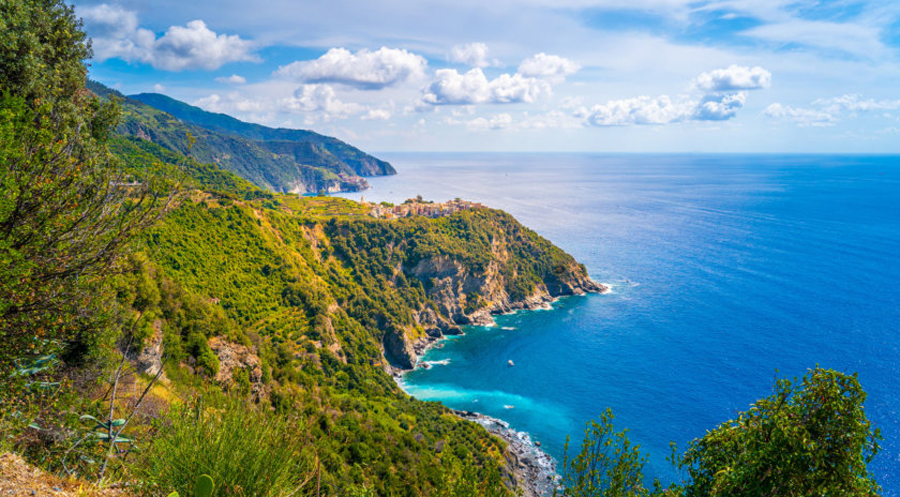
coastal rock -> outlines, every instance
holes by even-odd
[[[413,315],[414,322],[423,329],[427,336],[411,340],[408,333],[392,330],[385,333],[384,340],[385,356],[392,365],[401,369],[413,369],[418,359],[431,345],[443,336],[463,333],[458,325],[472,325],[489,326],[494,324],[493,315],[502,314],[522,310],[545,309],[560,296],[605,292],[608,288],[591,280],[582,266],[573,262],[571,266],[559,268],[543,282],[537,285],[532,295],[520,300],[512,300],[506,290],[506,280],[502,265],[508,258],[508,254],[501,244],[495,242],[491,244],[493,259],[481,274],[474,274],[463,264],[445,255],[441,255],[423,259],[405,272],[427,283],[427,295],[437,310],[427,305]],[[470,299],[478,299],[474,304]]]
[[[553,458],[539,448],[540,442],[533,442],[528,434],[514,430],[505,421],[475,412],[451,410],[454,415],[481,425],[490,433],[504,440],[507,444],[505,456],[507,461],[504,471],[506,479],[514,491],[521,492],[522,497],[550,497],[558,486],[559,477],[556,471],[556,464]]]
[[[393,366],[406,370],[413,369],[418,361],[416,352],[411,342],[406,336],[403,330],[395,327],[393,327],[385,332],[383,339],[384,355],[388,362]]]

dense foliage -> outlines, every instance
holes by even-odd
[[[687,471],[690,478],[684,494],[689,497],[713,495],[846,496],[875,496],[881,490],[866,467],[878,451],[879,430],[873,429],[864,412],[865,394],[856,376],[817,368],[812,370],[798,383],[783,378],[776,382],[773,395],[757,401],[751,409],[692,443],[678,464]]]
[[[326,165],[334,172],[367,176],[396,174],[394,168],[388,163],[359,150],[336,138],[326,136],[307,130],[272,128],[252,123],[246,123],[224,114],[208,112],[158,93],[144,93],[129,97],[170,114],[181,120],[216,132],[246,138],[275,153],[293,155],[297,162],[314,165]]]
[[[129,185],[106,148],[109,131],[117,117],[117,106],[100,102],[84,90],[85,68],[82,61],[90,52],[71,8],[58,1],[30,1],[4,0],[0,5],[0,143],[0,342],[0,382],[7,380],[11,360],[60,347],[71,355],[82,355],[96,341],[104,312],[102,280],[129,239],[153,218],[161,204],[149,178]]]
[[[172,102],[177,105],[162,105],[167,109],[180,115],[174,115],[131,98],[126,97],[93,81],[87,87],[98,95],[119,100],[122,108],[122,119],[116,130],[119,134],[148,141],[176,153],[189,154],[200,163],[230,171],[262,188],[280,192],[294,191],[309,192],[361,189],[366,183],[359,177],[394,173],[390,165],[336,139],[304,131],[275,130],[230,119],[241,126],[227,126],[241,131],[245,126],[277,134],[278,141],[251,138],[222,127],[209,124],[207,119],[201,119],[196,125],[191,118],[198,114],[216,117],[216,122],[228,116],[212,114],[159,95],[161,104]],[[179,111],[185,107],[193,110],[185,119]]]
[[[614,432],[609,411],[597,422],[589,422],[579,454],[570,463],[567,457],[563,477],[563,495],[575,497],[600,496],[673,496],[696,497],[723,496],[846,496],[875,497],[881,490],[866,466],[879,451],[880,432],[873,428],[864,411],[865,394],[856,376],[820,368],[809,370],[799,383],[782,378],[776,381],[773,394],[756,402],[749,410],[693,441],[682,456],[673,455],[673,463],[687,473],[684,481],[663,488],[656,482],[652,493],[643,484],[642,469],[646,459],[628,440],[625,432]]]
[[[281,495],[502,496],[511,494],[503,443],[479,426],[456,417],[440,404],[411,399],[390,379],[384,354],[386,336],[413,338],[424,332],[415,317],[425,311],[440,312],[431,292],[436,279],[416,270],[426,261],[451,260],[472,277],[493,270],[505,296],[516,301],[585,273],[572,258],[501,211],[474,209],[435,219],[419,217],[390,221],[367,218],[364,207],[346,200],[273,195],[212,164],[240,149],[247,165],[275,149],[232,145],[243,138],[184,125],[169,114],[125,100],[126,124],[135,137],[109,137],[119,112],[114,94],[94,86],[101,100],[85,89],[85,60],[90,51],[72,9],[58,0],[0,0],[0,317],[0,448],[12,447],[49,469],[83,477],[127,480],[151,493],[188,488],[200,472],[212,475],[222,495]],[[862,409],[865,395],[855,377],[816,368],[799,385],[779,380],[774,395],[693,443],[678,463],[689,475],[683,483],[655,492],[670,495],[874,495],[879,489],[865,468],[878,449],[877,438]],[[581,454],[566,464],[566,495],[645,495],[641,473],[644,459],[623,433],[614,433],[609,414],[589,426]],[[465,294],[466,312],[477,310],[487,298],[473,290]],[[171,210],[151,229],[148,225],[174,199]],[[335,170],[311,172],[333,180]],[[247,129],[276,136],[283,130]],[[196,131],[202,154],[191,148]],[[180,185],[189,191],[175,198]]]

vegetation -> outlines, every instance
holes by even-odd
[[[816,367],[807,373],[799,383],[785,379],[776,380],[773,395],[758,401],[748,410],[691,443],[683,456],[673,455],[673,464],[687,472],[685,481],[664,488],[656,481],[652,494],[643,484],[642,469],[646,459],[628,440],[626,432],[614,433],[609,410],[596,422],[589,422],[580,452],[570,464],[567,457],[564,468],[562,495],[575,497],[598,496],[673,496],[696,497],[746,495],[797,496],[877,496],[881,490],[866,466],[879,451],[880,434],[866,418],[863,407],[866,395],[855,376]]]
[[[4,164],[0,181],[0,342],[0,383],[8,378],[13,359],[50,352],[61,345],[69,355],[84,355],[101,336],[95,330],[104,327],[102,277],[109,272],[124,245],[154,218],[165,202],[151,178],[142,178],[141,184],[126,184],[124,175],[106,148],[110,128],[117,120],[117,106],[100,102],[84,90],[85,68],[81,61],[90,53],[71,8],[58,1],[9,1],[0,4],[0,89],[0,163]]]
[[[297,191],[308,192],[343,190],[353,191],[365,187],[365,181],[360,177],[395,173],[390,165],[336,139],[301,130],[276,130],[242,122],[220,114],[212,114],[161,95],[136,95],[158,106],[154,107],[134,98],[126,97],[96,82],[90,82],[88,88],[98,95],[119,100],[122,110],[122,118],[117,130],[121,135],[151,142],[172,152],[190,155],[201,163],[233,172],[261,188],[279,192]]]
[[[126,99],[124,128],[136,136],[113,136],[119,107],[110,91],[93,86],[102,99],[86,90],[84,61],[90,51],[72,9],[59,0],[0,0],[0,359],[0,448],[16,450],[49,470],[101,481],[125,480],[152,495],[176,490],[190,496],[199,475],[211,477],[217,495],[280,495],[509,496],[503,442],[436,403],[416,401],[402,392],[389,376],[384,351],[390,338],[412,339],[425,333],[419,317],[427,313],[449,321],[433,293],[436,278],[417,270],[427,261],[450,260],[469,277],[495,270],[501,290],[513,301],[584,275],[584,269],[569,256],[501,211],[474,209],[435,219],[374,220],[350,200],[274,195],[213,164],[241,137],[191,127],[162,112]],[[877,438],[861,409],[865,396],[855,377],[816,368],[799,385],[778,381],[775,394],[692,444],[677,462],[688,474],[684,482],[653,492],[671,495],[872,495],[879,490],[865,466],[878,451]],[[580,455],[566,464],[565,495],[646,495],[641,473],[644,459],[623,433],[613,432],[609,413],[590,427]],[[466,311],[481,309],[491,297],[466,287]],[[250,127],[230,132],[274,133],[254,140],[271,140],[282,131]],[[268,146],[242,146],[248,165]],[[138,131],[155,134],[152,142],[137,137]],[[196,130],[200,149],[190,149]]]
[[[215,482],[215,490],[220,495],[251,495],[263,497],[293,495],[315,486],[315,457],[307,432],[299,421],[284,415],[270,413],[258,407],[248,406],[239,399],[224,399],[220,407],[206,406],[197,401],[194,405],[177,407],[156,422],[156,434],[145,448],[147,455],[141,465],[135,467],[135,474],[149,491],[172,489],[183,495],[193,495],[198,482],[198,475],[208,475],[204,481]]]

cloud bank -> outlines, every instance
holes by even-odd
[[[307,83],[327,83],[340,84],[366,90],[378,90],[411,80],[424,79],[427,61],[422,57],[402,49],[394,49],[383,47],[374,52],[363,49],[355,53],[343,48],[333,48],[317,59],[309,61],[298,61],[281,67],[274,73],[278,76],[293,79]]]
[[[435,79],[423,93],[421,101],[426,104],[435,105],[460,105],[487,104],[532,103],[542,96],[552,94],[550,84],[540,79],[525,77],[519,74],[512,75],[504,74],[492,80],[488,80],[480,68],[476,68],[462,74],[454,69],[442,69],[435,72]]]
[[[260,60],[253,54],[254,44],[235,35],[218,34],[208,28],[203,20],[194,20],[183,26],[170,26],[159,39],[152,31],[140,27],[135,13],[116,6],[103,4],[92,7],[79,9],[78,14],[83,18],[87,32],[93,37],[94,59],[100,62],[113,58],[119,58],[128,62],[141,62],[166,71],[178,71],[195,69],[214,70],[230,62]]]

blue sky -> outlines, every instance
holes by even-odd
[[[395,0],[269,1],[260,4],[236,0],[205,2],[123,0],[117,3],[86,1],[75,4],[95,47],[90,76],[127,94],[157,91],[209,110],[268,125],[310,129],[339,137],[369,151],[795,152],[900,153],[900,1],[677,0],[423,0],[412,2]]]

